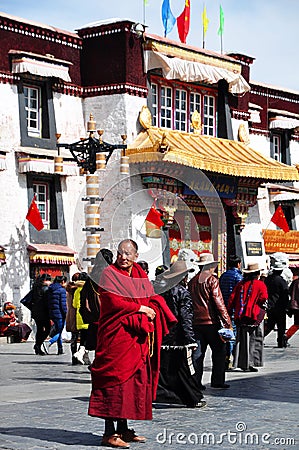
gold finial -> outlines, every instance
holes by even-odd
[[[139,121],[141,125],[144,129],[147,129],[151,127],[152,125],[152,116],[150,111],[148,107],[144,105],[141,110],[139,116]]]
[[[126,134],[122,134],[121,136],[124,146],[126,144],[127,136]]]
[[[159,152],[161,153],[165,153],[169,150],[169,146],[167,142],[167,138],[166,133],[163,133],[160,143],[159,148]]]
[[[104,130],[102,129],[98,129],[97,132],[99,136],[99,142],[102,143],[103,143],[102,135],[104,134]]]
[[[95,122],[94,117],[92,113],[90,113],[90,118],[88,122],[87,123],[87,130],[88,132],[92,132],[96,131],[96,120]]]
[[[61,136],[61,134],[60,133],[56,133],[55,135],[57,142],[58,142]]]
[[[193,128],[195,133],[200,134],[202,131],[202,126],[201,117],[200,113],[196,110],[192,113],[191,120],[192,128]]]

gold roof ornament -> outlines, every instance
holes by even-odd
[[[152,125],[152,116],[150,111],[148,107],[144,105],[141,110],[139,116],[139,121],[141,125],[144,129],[147,129],[151,127]]]
[[[250,142],[250,140],[248,132],[244,123],[242,123],[239,125],[238,132],[238,138],[240,142],[244,142],[245,145],[248,145]]]
[[[196,110],[192,113],[191,120],[192,128],[193,128],[195,133],[201,134],[202,130],[202,126],[201,117],[200,113]]]

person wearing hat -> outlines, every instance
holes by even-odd
[[[199,267],[199,273],[192,278],[188,285],[191,295],[193,303],[194,313],[193,325],[196,339],[201,350],[200,356],[195,354],[194,359],[197,378],[200,387],[206,389],[202,386],[203,366],[206,351],[208,344],[212,352],[212,364],[211,387],[215,388],[224,389],[229,388],[229,385],[225,383],[225,371],[226,345],[217,331],[223,327],[228,328],[232,328],[231,320],[225,306],[218,280],[214,275],[214,271],[218,264],[211,253],[202,253],[197,263]]]
[[[189,272],[192,265],[185,261],[181,260],[177,260],[169,269],[163,272],[161,276],[165,282],[165,289],[161,294],[164,298],[168,306],[178,321],[170,330],[169,334],[164,337],[161,349],[161,358],[160,373],[156,401],[160,403],[175,403],[198,408],[202,407],[206,405],[194,374],[195,373],[192,361],[192,355],[197,346],[193,329],[193,309],[191,296],[186,286]]]
[[[234,312],[234,319],[237,327],[236,338],[236,343],[234,359],[234,368],[239,368],[244,371],[257,372],[259,367],[263,365],[263,327],[262,323],[265,315],[265,309],[267,305],[268,294],[266,285],[263,281],[259,280],[260,270],[258,263],[250,263],[243,270],[244,278],[235,287],[230,295],[227,308],[229,313]]]
[[[24,323],[20,323],[18,319],[15,314],[16,306],[12,303],[8,301],[4,303],[3,308],[3,314],[1,317],[0,334],[4,336],[10,336],[13,338],[13,342],[19,343],[27,340],[32,330],[28,325]]]
[[[271,259],[270,273],[265,281],[268,291],[268,299],[267,320],[265,323],[265,328],[264,332],[265,338],[277,325],[277,347],[282,348],[286,346],[284,338],[286,327],[286,312],[289,301],[289,290],[288,285],[282,275],[283,271],[286,266],[285,262],[279,259]]]

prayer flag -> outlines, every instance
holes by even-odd
[[[220,7],[220,20],[219,24],[218,35],[223,35],[224,27],[224,15],[223,10],[221,4]]]
[[[36,203],[36,196],[35,194],[32,200],[27,213],[26,218],[38,231],[41,231],[44,227],[40,212]]]
[[[285,216],[282,208],[281,205],[279,205],[273,215],[271,219],[272,222],[277,226],[282,229],[285,233],[289,231],[289,226]]]
[[[208,27],[209,23],[209,18],[208,20],[206,6],[204,6],[204,9],[202,14],[203,30],[203,36],[205,37]]]
[[[186,39],[189,32],[190,24],[190,0],[185,0],[185,5],[184,9],[182,13],[177,19],[177,24],[178,32],[180,40],[182,43],[186,43]]]
[[[170,6],[169,0],[164,0],[162,6],[162,21],[164,28],[164,36],[166,37],[167,34],[171,32],[173,28],[176,21],[176,19],[172,13]]]

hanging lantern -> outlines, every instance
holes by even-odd
[[[87,235],[87,258],[95,258],[97,254],[100,249],[100,234],[89,234],[91,235]]]
[[[96,171],[101,172],[101,171],[105,171],[106,167],[106,157],[104,153],[96,153]]]
[[[85,217],[85,221],[86,227],[90,227],[99,228],[100,224],[100,208],[98,204],[88,204],[87,206],[86,204]]]
[[[63,173],[63,157],[61,156],[55,156],[54,159],[54,173],[60,174]]]
[[[96,175],[88,175],[90,174],[86,175],[86,194],[88,198],[98,198],[99,196],[99,187],[98,176]]]

